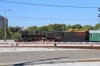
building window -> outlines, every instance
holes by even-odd
[[[93,34],[90,34],[91,37],[93,37]]]
[[[100,38],[100,33],[99,36]]]

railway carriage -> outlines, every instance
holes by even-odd
[[[100,40],[100,30],[89,30],[89,41],[94,42],[99,42]]]

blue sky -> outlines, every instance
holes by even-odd
[[[24,28],[31,26],[41,26],[49,24],[59,23],[60,24],[64,24],[68,25],[68,24],[72,25],[77,24],[81,24],[82,26],[84,25],[88,25],[86,24],[94,26],[97,23],[99,23],[98,15],[99,13],[97,8],[68,8],[52,7],[43,6],[27,5],[20,4],[8,3],[0,2],[0,10],[1,10],[0,13],[0,15],[4,16],[4,12],[3,12],[4,9],[9,10],[7,9],[11,9],[11,11],[6,13],[7,17],[9,21],[9,26],[15,26],[26,27]],[[23,2],[28,3],[41,4],[56,5],[69,6],[73,6],[88,7],[99,7],[100,5],[100,0],[5,0],[8,1]],[[29,17],[33,19],[26,18],[28,19],[23,18],[25,19],[22,19],[22,17]],[[21,17],[20,19],[18,18],[9,18],[12,17]],[[1,1],[3,0],[0,0]]]

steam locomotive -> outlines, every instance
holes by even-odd
[[[51,31],[53,32],[45,31],[23,31],[20,33],[20,37],[22,38],[22,41],[27,42],[39,41],[43,40],[46,41],[50,41],[61,42],[59,41],[66,42],[88,42],[89,40],[89,31],[79,32],[74,32],[60,31]]]

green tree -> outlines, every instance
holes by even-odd
[[[66,25],[64,24],[53,24],[51,25],[50,25],[54,30],[65,31],[66,29]]]
[[[11,39],[12,35],[13,37],[13,32],[7,30],[6,33],[6,37],[7,39]]]
[[[42,26],[38,28],[38,30],[43,31],[48,31],[48,27],[46,26]]]
[[[20,27],[16,26],[16,27],[9,26],[7,30],[7,38],[10,39],[19,39],[20,37],[19,30],[20,32]]]
[[[3,39],[4,39],[4,31],[5,23],[3,23],[3,25],[0,31],[0,38]]]
[[[83,27],[79,24],[76,24],[71,26],[73,27],[71,28],[76,29],[81,29]]]
[[[14,34],[10,31],[10,27],[9,26],[6,30],[6,39],[11,39],[11,36]],[[0,31],[0,39],[4,39],[5,32],[4,23],[3,26],[1,30]]]
[[[9,25],[8,30],[11,31],[12,26],[10,26]]]
[[[100,28],[100,24],[98,22],[94,27],[95,31],[96,30]]]
[[[54,31],[54,28],[52,26],[48,26],[47,29],[48,27],[48,31],[51,31],[49,32]]]
[[[32,31],[37,30],[37,26],[30,26],[32,27],[28,27],[27,30]]]
[[[0,31],[0,39],[3,39],[4,37],[4,33],[1,29]]]
[[[85,25],[85,27],[84,25],[82,29],[85,30],[92,30],[94,28],[90,25]]]
[[[69,25],[66,26],[66,30],[68,30],[73,27],[69,24]]]
[[[10,38],[15,39],[19,39],[20,37],[20,33],[19,32],[15,32],[13,36]]]
[[[65,24],[61,24],[61,30],[65,31],[66,29],[66,25]]]

